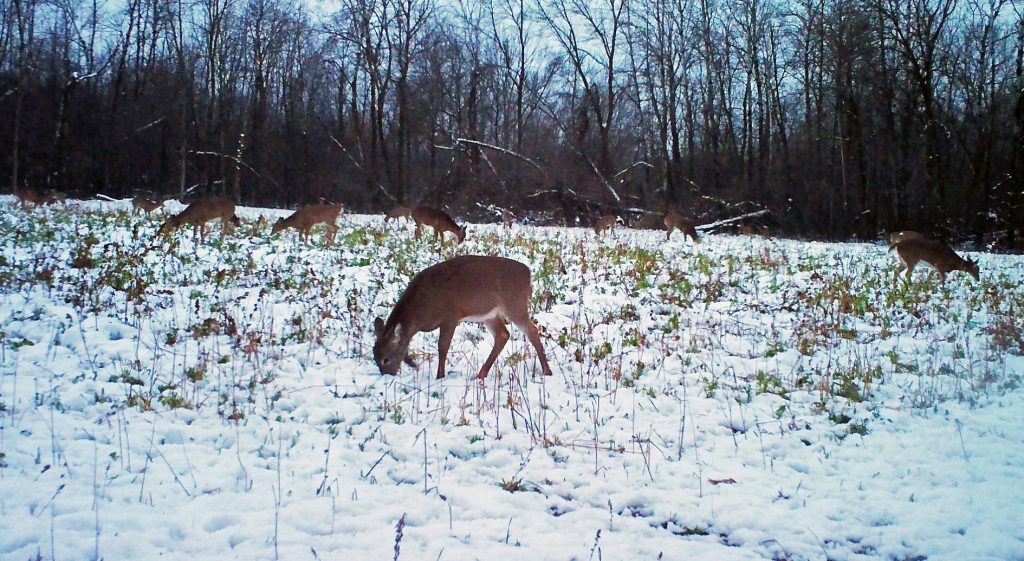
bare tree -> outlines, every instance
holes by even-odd
[[[589,2],[585,0],[547,0],[538,4],[539,14],[565,55],[574,72],[574,78],[579,81],[583,108],[597,124],[598,156],[592,166],[601,181],[606,183],[615,171],[615,162],[612,152],[612,131],[615,121],[620,84],[617,78],[620,71],[618,58],[622,53],[622,40],[628,2],[624,0],[602,0],[598,2]],[[585,154],[582,144],[578,149]]]

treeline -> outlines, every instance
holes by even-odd
[[[783,233],[840,239],[873,237],[887,229],[915,229],[1018,249],[1024,242],[1024,6],[1010,0],[351,0],[317,4],[291,0],[2,0],[0,40],[0,174],[16,186],[119,197],[142,191],[171,196],[190,190],[228,194],[247,204],[292,205],[325,199],[367,212],[421,200],[476,219],[495,218],[494,206],[587,225],[600,213],[678,212],[706,221],[767,207],[770,226]]]

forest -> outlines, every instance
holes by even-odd
[[[589,225],[601,214],[618,214],[632,224],[672,210],[703,223],[764,209],[761,226],[774,234],[833,240],[874,239],[887,230],[913,229],[977,247],[1018,251],[1024,243],[1024,5],[1007,0],[349,0],[329,2],[263,0],[0,0],[0,176],[8,189],[50,189],[81,198],[102,194],[118,199],[142,192],[168,198],[189,193],[228,194],[241,204],[292,207],[321,200],[342,203],[350,212],[380,212],[403,204],[428,203],[474,221],[494,222],[503,208],[537,223]]]

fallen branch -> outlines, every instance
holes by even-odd
[[[601,173],[591,159],[581,151],[575,150],[579,156],[581,156],[590,166],[595,175],[599,178],[607,190],[611,193],[617,204],[621,204],[621,198],[615,190]]]
[[[624,169],[620,171],[613,176],[613,179],[618,177],[626,173],[632,169],[636,167],[641,166],[654,169],[654,166],[648,162],[644,161],[638,161],[631,164]]]
[[[547,177],[547,172],[540,164],[525,156],[516,152],[499,146],[461,137],[455,137],[453,140],[453,146],[447,147],[435,145],[437,148],[449,150],[453,150],[457,144],[470,144],[481,147],[486,148],[512,156],[528,163],[540,171]]]
[[[106,195],[102,194],[95,194],[94,198],[108,201],[113,202],[128,202],[132,199],[115,199]]]
[[[761,210],[745,214],[735,217],[717,221],[709,224],[696,226],[695,229],[704,231],[709,230],[750,218],[761,216],[769,213],[769,209],[763,209]]]
[[[201,151],[193,150],[188,153],[199,155],[213,156],[231,160],[237,164],[245,167],[258,177],[261,177],[259,173],[254,169],[239,158],[235,156],[211,151]]]
[[[364,168],[336,138],[334,135],[330,135],[331,139],[338,147],[350,160],[357,168],[366,173]],[[383,185],[376,181],[373,181],[374,185],[386,196],[393,202],[399,202]]]

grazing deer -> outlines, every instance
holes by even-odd
[[[415,238],[421,237],[423,226],[430,226],[434,229],[435,240],[443,240],[445,232],[451,232],[455,234],[459,243],[465,240],[466,232],[465,227],[460,227],[448,214],[441,210],[426,206],[417,206],[412,210],[411,215],[416,224]]]
[[[335,223],[342,209],[340,205],[317,204],[304,207],[298,210],[288,217],[279,219],[272,227],[272,235],[286,228],[299,228],[300,238],[304,241],[308,240],[309,232],[314,225],[324,223],[327,227],[327,241],[332,244],[338,229]]]
[[[895,249],[901,262],[901,267],[894,272],[893,283],[897,284],[899,273],[906,269],[906,283],[910,283],[912,271],[919,261],[924,261],[929,264],[939,272],[940,282],[944,282],[947,273],[957,270],[965,272],[979,280],[979,269],[977,261],[964,259],[958,255],[948,246],[941,242],[919,238],[907,238],[892,245],[888,251]]]
[[[63,192],[50,189],[47,193],[46,198],[44,204],[54,204],[59,203],[66,207],[67,205],[67,194]]]
[[[56,202],[63,202],[67,199],[64,194],[53,190],[41,191],[27,187],[15,188],[14,194],[21,204],[22,208],[27,208],[30,203],[36,206],[42,206]]]
[[[918,232],[909,230],[907,231],[901,231],[893,232],[889,235],[890,245],[894,245],[904,240],[915,239],[927,239],[924,235]]]
[[[604,215],[599,217],[594,226],[594,230],[596,235],[600,236],[603,232],[611,230],[616,226],[620,219],[617,215]]]
[[[504,321],[509,321],[523,331],[537,353],[545,376],[552,375],[536,326],[530,318],[528,311],[532,290],[529,267],[514,260],[493,256],[464,255],[456,257],[424,269],[411,280],[386,322],[378,317],[374,323],[376,341],[373,350],[374,359],[382,374],[396,375],[403,361],[415,367],[407,353],[410,342],[415,333],[439,330],[437,379],[444,378],[446,358],[456,326],[463,321],[484,323],[494,338],[494,346],[476,377],[483,380],[510,337]]]
[[[645,214],[632,223],[632,227],[636,229],[651,230],[661,229],[662,217],[656,214]]]
[[[158,231],[157,235],[170,234],[182,226],[188,224],[193,226],[194,236],[198,234],[201,241],[205,241],[205,222],[220,218],[222,223],[221,240],[223,238],[230,225],[239,226],[241,222],[235,212],[235,204],[231,199],[222,197],[207,197],[198,199],[192,203],[181,213],[167,218],[165,222]]]
[[[386,214],[385,219],[385,223],[386,223],[392,220],[397,220],[400,218],[412,218],[412,209],[408,207],[398,207],[391,210]]]
[[[674,229],[678,229],[683,233],[684,237],[689,236],[696,243],[701,243],[695,228],[696,223],[675,213],[669,213],[664,217],[664,222],[667,232],[666,240],[669,240]]]
[[[146,213],[150,213],[162,207],[164,201],[159,201],[143,196],[139,195],[132,198],[133,213],[140,210]]]

